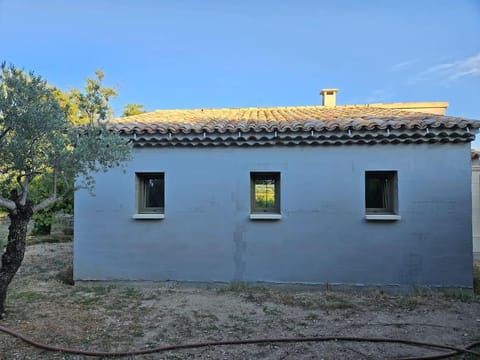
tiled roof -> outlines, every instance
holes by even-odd
[[[347,144],[356,143],[442,142],[465,142],[473,140],[475,129],[480,128],[480,122],[454,117],[406,111],[395,109],[364,105],[365,106],[341,106],[333,107],[311,106],[261,108],[170,110],[162,110],[111,120],[108,125],[114,130],[122,134],[134,136],[137,145],[208,145],[212,146],[245,145]]]

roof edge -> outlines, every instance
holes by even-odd
[[[368,107],[376,107],[392,109],[400,109],[398,110],[406,109],[435,108],[447,108],[450,104],[447,102],[399,102],[395,103],[378,103],[356,104],[351,104],[335,105],[336,108]],[[209,107],[187,108],[165,108],[152,110],[147,112],[148,113],[167,111],[179,111],[202,110],[252,110],[267,109],[265,110],[274,109],[284,109],[307,108],[325,108],[325,106],[318,104],[312,105],[296,105],[274,106],[256,106],[234,107]]]

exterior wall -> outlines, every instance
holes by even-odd
[[[445,115],[446,110],[448,106],[448,102],[410,102],[406,103],[378,103],[368,104],[368,106],[402,110],[406,111],[426,113],[440,115]]]
[[[480,253],[480,159],[472,160],[472,217],[473,239],[473,253]]]
[[[85,280],[135,279],[139,280],[246,281],[381,285],[423,285],[472,287],[471,175],[470,144],[462,144],[291,147],[165,148],[134,148],[134,160],[128,166],[125,173],[118,169],[96,175],[95,198],[82,190],[75,194],[74,278]],[[365,221],[364,180],[366,170],[398,170],[399,221]],[[271,221],[250,220],[250,171],[281,171],[281,220]],[[132,216],[135,212],[135,172],[165,172],[165,220],[133,220]]]

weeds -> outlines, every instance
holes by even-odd
[[[69,285],[74,285],[73,274],[73,267],[72,265],[68,265],[67,267],[59,272],[56,278],[64,284]]]
[[[402,296],[398,302],[399,309],[400,308],[408,310],[413,310],[417,308],[420,304],[420,303],[417,298],[410,296]]]
[[[75,295],[73,299],[75,303],[82,305],[91,305],[96,303],[100,301],[102,297],[108,294],[112,289],[112,287],[98,286],[92,286],[88,287],[80,287],[75,289],[74,292]]]
[[[33,291],[20,291],[18,292],[14,291],[9,294],[9,300],[11,300],[17,302],[33,302],[45,299],[45,295],[44,294]]]
[[[449,290],[442,292],[442,293],[446,300],[451,300],[463,302],[470,302],[474,299],[475,295],[470,291],[464,290]]]
[[[305,294],[292,291],[288,289],[278,289],[259,286],[250,286],[245,283],[233,283],[216,291],[220,294],[230,292],[240,295],[245,300],[259,305],[263,305],[267,303],[298,307],[307,310],[332,310],[355,309],[355,304],[345,298],[347,297],[330,291],[324,292],[316,292]],[[263,311],[267,314],[269,310],[265,311],[265,306]]]
[[[473,283],[474,293],[478,295],[480,295],[480,265],[474,265],[473,268],[473,276],[474,278]]]
[[[122,296],[129,298],[138,298],[141,296],[141,292],[134,288],[126,288],[123,292]]]

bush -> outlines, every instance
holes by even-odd
[[[51,230],[51,226],[53,221],[53,216],[52,211],[43,211],[43,210],[36,213],[33,215],[34,225],[32,232],[33,235],[46,235],[50,234]]]
[[[32,232],[33,235],[46,235],[50,234],[51,226],[54,221],[54,217],[55,213],[62,211],[69,214],[73,213],[73,193],[71,190],[62,200],[57,202],[52,206],[38,212],[33,215],[34,225]],[[49,197],[51,194],[51,190],[53,185],[52,174],[48,171],[47,173],[34,179],[30,184],[30,190],[29,197],[34,203],[38,203],[42,200]],[[65,193],[65,184],[59,184],[58,193]],[[73,178],[68,182],[73,184]]]

